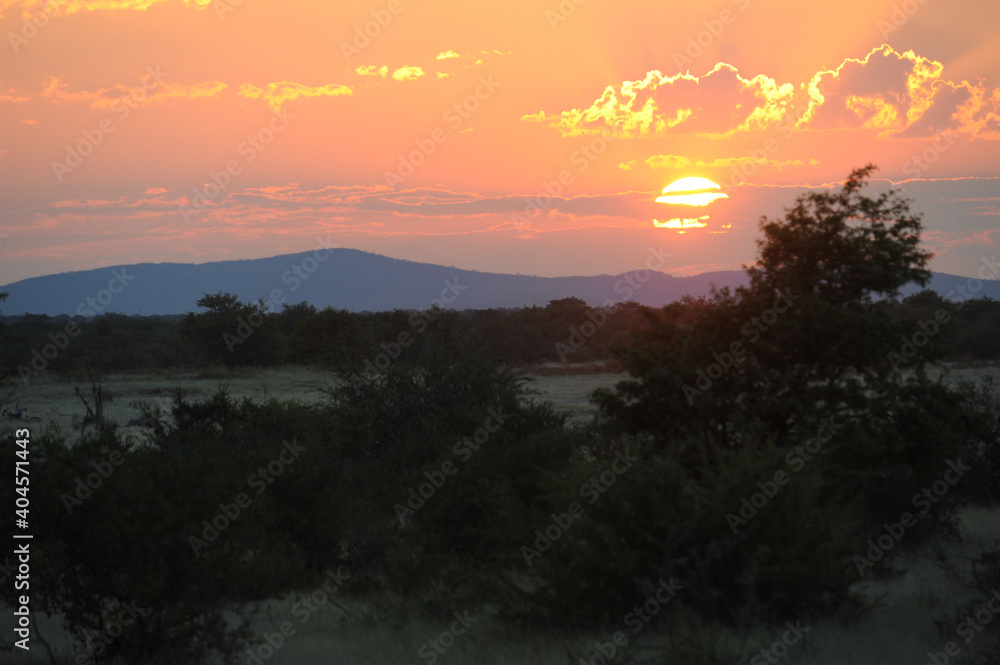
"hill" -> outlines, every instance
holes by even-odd
[[[710,272],[684,278],[642,269],[617,275],[550,277],[488,273],[390,258],[357,250],[339,248],[256,259],[191,264],[175,263],[146,263],[56,274],[23,280],[0,287],[11,294],[2,307],[5,315],[34,314],[91,316],[105,312],[135,315],[174,315],[196,310],[196,302],[203,294],[223,291],[236,294],[243,300],[271,300],[279,310],[281,304],[307,301],[320,309],[328,306],[355,311],[383,311],[397,309],[426,309],[436,301],[440,306],[461,309],[482,309],[545,305],[551,300],[575,296],[594,306],[634,300],[645,305],[661,306],[686,295],[708,295],[712,285],[735,287],[747,281],[743,271]],[[944,296],[970,281],[964,277],[935,273],[931,287]],[[981,290],[973,294],[1000,299],[1000,281],[985,281]],[[910,285],[907,294],[919,289]]]

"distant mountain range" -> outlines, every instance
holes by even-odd
[[[270,300],[278,310],[281,304],[307,301],[320,309],[328,306],[355,311],[379,311],[397,309],[427,309],[433,304],[456,309],[516,308],[526,305],[545,305],[551,300],[576,296],[595,306],[634,300],[646,305],[661,306],[686,295],[708,295],[711,285],[735,287],[747,282],[743,271],[709,272],[686,278],[641,270],[624,274],[571,277],[548,277],[487,273],[401,260],[350,249],[332,249],[260,259],[224,261],[199,264],[147,263],[57,274],[27,279],[0,287],[11,295],[0,307],[4,316],[32,314],[93,316],[107,311],[131,315],[175,315],[198,310],[196,303],[204,294],[222,291],[236,294],[244,301]],[[930,286],[943,296],[968,283],[968,278],[935,272]],[[976,294],[1000,299],[1000,280],[986,281]],[[912,284],[903,290],[905,296],[920,289]]]

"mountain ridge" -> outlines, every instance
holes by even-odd
[[[425,309],[435,304],[446,308],[477,309],[542,306],[555,299],[577,296],[595,307],[633,300],[645,305],[661,306],[687,295],[709,295],[712,284],[733,288],[748,283],[743,270],[708,272],[682,278],[642,267],[615,275],[552,277],[484,272],[394,258],[354,249],[333,248],[254,259],[239,259],[201,263],[140,263],[61,273],[25,279],[0,287],[11,295],[0,307],[6,316],[30,314],[91,316],[107,312],[134,315],[174,315],[197,310],[196,302],[203,294],[223,291],[236,294],[243,301],[267,300],[273,309],[304,300],[319,308],[330,306],[353,311],[380,311],[396,309]],[[936,272],[929,287],[944,296],[970,279]],[[1000,299],[1000,280],[989,280],[975,294]],[[902,290],[905,296],[920,289],[912,284]]]

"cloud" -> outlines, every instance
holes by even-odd
[[[904,138],[927,137],[946,132],[965,133],[971,138],[992,139],[1000,138],[997,113],[1000,109],[1000,89],[990,90],[980,83],[973,85],[966,81],[954,82],[944,78],[943,63],[917,55],[914,51],[898,52],[886,44],[874,49],[861,59],[848,58],[834,70],[824,70],[813,76],[806,87],[809,97],[809,107],[799,123],[816,129],[847,128],[863,128],[877,130],[879,138],[899,137]]]
[[[391,75],[391,78],[396,81],[408,81],[415,80],[425,75],[425,71],[420,66],[403,66],[394,70]],[[355,69],[356,73],[362,76],[369,76],[382,78],[386,78],[389,74],[389,70],[388,66],[384,65],[380,67],[376,65],[363,65]],[[442,78],[448,74],[443,75],[439,73],[437,78]]]
[[[362,76],[376,76],[384,79],[388,73],[388,67],[384,65],[382,67],[378,67],[375,65],[363,65],[355,69],[356,73]]]
[[[657,191],[627,191],[598,195],[552,196],[532,190],[492,195],[430,187],[394,191],[383,185],[312,186],[287,182],[276,185],[228,189],[199,213],[196,224],[186,225],[178,207],[187,202],[191,192],[155,187],[140,194],[82,197],[53,202],[42,208],[0,211],[0,227],[15,215],[69,235],[104,225],[121,235],[140,231],[167,244],[179,238],[201,241],[207,235],[230,242],[239,238],[327,232],[343,233],[345,238],[396,238],[404,241],[425,237],[454,237],[486,233],[494,243],[519,238],[542,238],[569,231],[611,229],[630,233],[639,228],[655,233],[654,221],[681,220],[679,229],[660,228],[663,233],[695,232],[746,235],[756,228],[755,212],[785,205],[795,192],[750,186],[732,192],[734,204],[714,210],[704,229],[685,229],[684,219],[697,219],[703,211],[654,203]],[[951,205],[931,213],[931,221],[939,220],[949,228],[925,231],[925,241],[934,252],[954,254],[996,244],[999,232],[991,217],[977,217],[982,228],[954,231],[952,219],[965,213],[967,207]],[[948,180],[910,184],[908,192],[920,199],[940,199],[941,191],[954,195]],[[958,193],[961,198],[992,198],[991,182],[971,181]],[[826,189],[838,183],[794,186],[803,190]]]
[[[926,230],[922,235],[922,240],[938,257],[958,247],[982,245],[989,246],[996,246],[996,241],[993,236],[1000,233],[1000,229],[988,229],[979,231],[964,231]]]
[[[144,76],[139,85],[133,86],[118,84],[111,87],[92,90],[69,91],[67,84],[56,77],[51,77],[43,84],[41,96],[57,102],[87,102],[92,109],[110,109],[122,103],[135,107],[177,98],[192,99],[208,97],[213,98],[219,95],[228,86],[220,80],[186,85],[151,81],[147,83],[148,77]]]
[[[87,103],[92,109],[112,109],[123,103],[133,108],[178,99],[216,98],[231,86],[221,81],[212,81],[190,84],[180,84],[151,80],[146,76],[142,76],[138,85],[117,84],[111,87],[92,90],[70,90],[67,84],[56,77],[51,77],[42,84],[41,91],[37,96],[59,103]],[[289,81],[270,82],[262,87],[251,84],[239,84],[236,94],[240,97],[263,100],[276,111],[280,110],[286,102],[302,97],[315,97],[353,95],[353,89],[349,86],[334,84],[313,87]],[[32,97],[7,95],[0,95],[0,103],[26,101]]]
[[[0,19],[4,16],[5,10],[20,6],[22,17],[27,18],[42,13],[49,15],[67,15],[81,12],[115,10],[144,10],[169,0],[0,0]],[[185,7],[207,8],[212,5],[213,0],[182,0]]]
[[[353,88],[338,84],[328,84],[316,87],[307,86],[302,84],[288,81],[268,83],[266,87],[262,88],[249,84],[241,84],[238,94],[243,97],[254,99],[264,99],[273,110],[280,111],[285,102],[294,100],[300,97],[325,97],[348,96],[353,94]]]
[[[955,114],[960,123],[960,131],[970,134],[974,138],[981,138],[987,140],[1000,140],[1000,88],[991,91],[981,86],[971,86],[964,81],[962,85],[969,87],[971,97],[967,103],[959,109]]]
[[[878,131],[878,138],[930,137],[943,132],[962,133],[977,139],[1000,140],[1000,88],[990,89],[982,83],[956,82],[944,78],[944,64],[909,51],[899,52],[884,44],[859,59],[847,58],[835,69],[820,71],[801,84],[782,83],[762,74],[746,79],[731,64],[719,63],[702,77],[687,73],[666,76],[657,70],[650,71],[642,79],[611,85],[587,108],[566,110],[554,115],[542,111],[522,116],[523,121],[547,124],[566,137],[609,133],[619,137],[652,138],[675,134],[697,134],[717,137],[768,129],[779,124],[800,129],[866,129]]]
[[[780,85],[771,78],[761,75],[748,79],[741,77],[735,67],[721,62],[701,78],[687,73],[666,77],[659,71],[651,71],[641,80],[623,82],[619,87],[608,86],[602,95],[589,108],[564,111],[552,118],[544,112],[524,116],[522,120],[549,124],[565,137],[609,133],[622,137],[643,138],[661,136],[671,133],[727,134],[740,129],[762,128],[781,119],[793,101],[793,87],[789,84]]]
[[[21,95],[14,89],[9,89],[4,91],[0,91],[0,103],[20,103],[28,101],[29,97]]]
[[[422,66],[410,65],[404,65],[390,71],[390,67],[386,65],[363,65],[356,68],[355,72],[361,76],[386,79],[390,78],[395,81],[403,82],[416,80],[432,73],[437,80],[456,76],[456,71],[434,71],[434,66],[429,73]],[[453,65],[476,58],[477,54],[461,54],[453,50],[438,52],[433,61],[440,64],[443,68],[448,69],[449,64]],[[510,51],[504,52],[496,50],[493,51],[481,51],[480,53],[487,56],[501,56],[510,54]],[[476,60],[476,64],[482,64],[484,60],[480,58]],[[469,69],[472,65],[465,64],[464,68]],[[441,61],[456,61],[451,63]]]
[[[734,157],[716,158],[710,161],[692,159],[678,155],[666,154],[668,155],[656,155],[648,157],[644,162],[651,168],[673,169],[708,168],[723,168],[737,166],[749,162],[755,163],[760,166],[766,166],[781,169],[788,167],[797,167],[809,165],[815,165],[819,163],[816,159],[802,160],[777,160],[766,157],[757,159],[746,156],[740,157]]]
[[[476,64],[483,64],[483,56],[489,57],[511,55],[513,51],[503,51],[494,49],[492,50],[482,50],[478,52],[461,54],[453,50],[442,51],[435,56],[435,61],[451,60],[460,59],[464,61],[475,60]]]
[[[425,75],[424,70],[418,66],[404,66],[395,70],[392,74],[392,78],[397,81],[404,81],[415,80]]]
[[[421,224],[432,223],[465,230],[471,227],[513,223],[513,215],[527,215],[532,225],[544,228],[558,222],[590,220],[650,219],[650,213],[662,211],[662,205],[653,203],[656,192],[628,192],[600,195],[556,196],[539,204],[540,193],[512,193],[496,196],[430,187],[394,191],[383,185],[369,185],[306,187],[293,182],[280,185],[228,190],[200,212],[199,220],[211,219],[328,219],[332,216],[341,216],[349,226],[367,227],[373,224],[404,225],[408,232],[417,230]],[[77,219],[137,213],[141,211],[150,216],[164,216],[177,223],[182,223],[177,206],[190,203],[190,192],[179,192],[155,186],[138,196],[126,195],[115,198],[75,198],[49,203],[49,209]]]

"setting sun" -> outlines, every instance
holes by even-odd
[[[662,190],[662,195],[655,200],[660,203],[665,203],[698,206],[705,206],[720,198],[729,198],[726,194],[719,191],[709,191],[713,190],[721,190],[721,186],[708,179],[699,177],[686,177],[675,181]]]
[[[662,222],[658,220],[654,220],[654,226],[658,228],[664,228],[679,229],[681,233],[685,233],[683,229],[694,228],[701,228],[707,226],[702,220],[709,219],[708,214],[697,218],[685,218],[683,219],[677,218]]]
[[[719,199],[729,199],[728,195],[721,191],[721,186],[709,179],[700,177],[684,177],[673,182],[662,190],[662,195],[656,198],[656,203],[665,203],[671,205],[701,207],[705,207]],[[683,217],[679,216],[665,221],[653,220],[653,227],[674,229],[683,234],[686,229],[703,228],[710,216],[706,214],[696,217]]]

